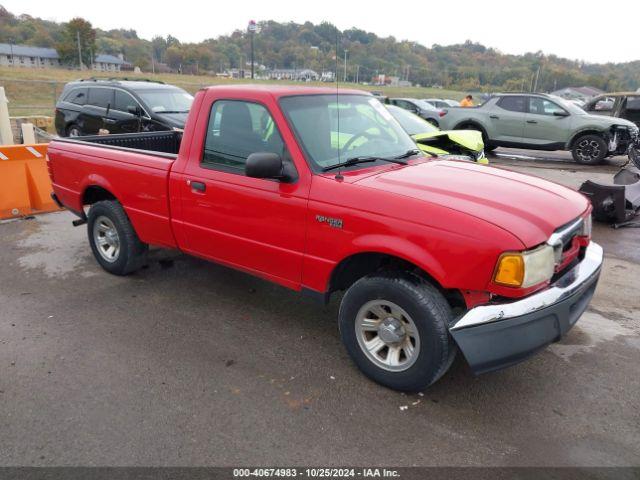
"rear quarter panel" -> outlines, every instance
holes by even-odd
[[[73,211],[79,212],[83,211],[83,196],[89,187],[96,186],[107,190],[122,204],[138,235],[143,242],[175,248],[175,242],[170,225],[170,210],[168,198],[168,176],[173,160],[148,154],[73,142],[54,141],[49,145],[48,156],[53,177],[52,182],[54,191],[63,204]]]

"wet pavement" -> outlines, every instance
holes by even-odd
[[[354,368],[340,342],[336,324],[337,298],[325,308],[283,288],[228,269],[170,251],[154,250],[149,267],[125,279],[102,272],[91,255],[84,227],[72,228],[70,213],[64,212],[0,224],[0,465],[502,465],[640,465],[640,229],[615,230],[596,224],[593,237],[605,247],[606,259],[601,280],[591,306],[567,337],[528,361],[503,371],[474,378],[460,356],[444,378],[421,395],[403,395],[371,383]],[[597,167],[582,167],[557,157],[518,158],[518,152],[500,150],[491,162],[501,167],[527,172],[575,187],[588,177],[610,178],[622,159]]]

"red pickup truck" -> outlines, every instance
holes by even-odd
[[[475,374],[514,364],[559,338],[571,328],[586,308],[595,290],[604,254],[600,246],[591,241],[591,208],[586,198],[574,191],[537,178],[466,162],[425,157],[379,101],[366,92],[303,87],[223,86],[198,91],[183,132],[162,132],[53,140],[48,149],[48,164],[56,200],[78,216],[75,225],[87,223],[89,242],[98,263],[111,274],[128,275],[143,265],[149,244],[172,248],[253,274],[327,302],[331,293],[344,291],[339,308],[339,331],[349,354],[362,371],[377,382],[396,389],[414,391],[432,384],[446,372],[459,348]]]

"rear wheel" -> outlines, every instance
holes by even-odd
[[[119,202],[110,200],[98,202],[91,206],[88,216],[88,235],[91,248],[98,263],[108,272],[117,275],[127,275],[141,268],[145,262],[148,245],[140,241],[124,210]]]
[[[592,134],[588,134],[582,136],[575,140],[572,150],[572,154],[575,161],[578,163],[590,165],[595,165],[601,163],[607,155],[608,151],[607,145],[604,139],[600,136]]]
[[[81,136],[83,135],[81,130],[77,125],[73,124],[67,128],[67,136],[70,137],[76,137]]]
[[[402,272],[391,272],[364,277],[351,286],[344,296],[340,307],[339,318],[341,337],[350,356],[363,373],[378,383],[397,390],[410,391],[420,390],[434,383],[448,370],[455,356],[456,348],[448,332],[447,326],[452,314],[449,304],[436,288],[411,274]]]

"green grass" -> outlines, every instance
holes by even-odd
[[[286,81],[245,80],[233,80],[204,75],[195,76],[191,75],[165,74],[154,75],[147,73],[137,75],[132,72],[124,72],[111,74],[87,71],[83,72],[61,69],[41,69],[0,67],[0,86],[4,86],[6,94],[9,100],[9,111],[11,116],[37,115],[53,115],[55,103],[65,84],[70,81],[93,76],[100,77],[137,77],[153,79],[176,85],[192,93],[203,87],[212,85],[252,83],[265,84],[282,84],[329,86],[333,85],[329,83],[314,82],[306,83]],[[345,83],[341,83],[340,87],[382,92],[389,97],[441,98],[462,99],[465,93],[461,92],[439,89],[415,87],[389,87],[367,86]]]

